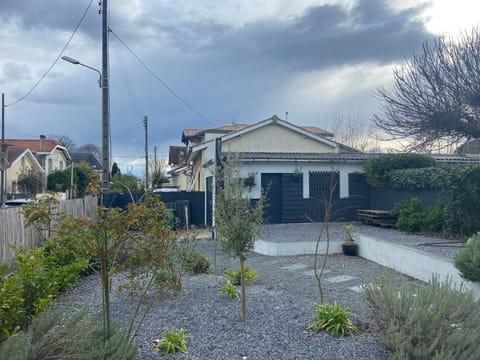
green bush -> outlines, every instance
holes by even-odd
[[[57,359],[100,360],[108,359],[113,360],[125,360],[136,359],[137,353],[137,346],[129,340],[123,331],[117,326],[112,327],[111,335],[104,344],[102,334],[102,326],[99,318],[88,313],[86,309],[81,310],[60,308],[54,311],[48,310],[36,317],[27,331],[20,332],[8,338],[0,347],[0,359],[29,360]]]
[[[441,282],[435,277],[425,286],[419,286],[415,292],[411,285],[405,282],[399,286],[395,285],[396,282],[392,272],[385,272],[370,284],[364,287],[365,298],[380,327],[380,336],[387,349],[393,352],[393,359],[409,359],[413,360],[428,359],[446,360],[453,359],[471,360],[478,359],[478,345],[480,341],[480,305],[474,294],[459,287],[454,287],[450,281]]]
[[[226,270],[224,273],[229,279],[233,285],[241,285],[241,272],[239,267],[237,270]],[[258,275],[258,273],[251,267],[247,265],[246,265],[244,269],[245,282],[247,283],[253,281]]]
[[[367,181],[371,186],[384,186],[388,181],[391,170],[401,169],[424,168],[435,166],[435,161],[432,157],[425,155],[405,153],[407,154],[383,154],[375,158],[366,161],[364,165],[364,171],[366,175]]]
[[[441,232],[444,228],[443,205],[439,203],[433,206],[430,206],[424,209],[419,198],[414,197],[407,201],[397,203],[391,211],[392,214],[399,215],[395,227],[400,230],[408,232]]]
[[[455,267],[459,270],[462,277],[467,280],[474,282],[480,282],[480,232],[471,237],[471,238],[466,246],[458,251],[455,257],[454,261]]]
[[[204,273],[208,273],[210,268],[210,259],[194,251],[188,254],[183,260],[183,267],[186,272],[193,275],[198,274]]]
[[[333,305],[329,304],[316,304],[314,313],[307,329],[317,332],[324,330],[329,331],[334,336],[342,335],[343,336],[356,333],[360,333],[360,329],[353,324],[350,318],[349,309],[348,307],[342,308],[336,301]]]
[[[15,259],[14,271],[0,280],[0,331],[3,336],[9,336],[28,325],[32,318],[51,304],[58,293],[77,280],[87,266],[87,262],[81,259],[67,264],[57,264],[56,259],[46,255],[43,247],[39,247],[29,250],[20,249]]]

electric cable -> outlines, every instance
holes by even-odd
[[[4,106],[9,107],[13,106],[17,104],[29,96],[38,86],[44,79],[56,64],[61,57],[68,46],[82,23],[92,4],[94,0],[90,0],[89,4],[84,12],[81,17],[70,37],[61,51],[49,68],[45,72],[40,78],[27,93],[14,102]]]
[[[158,81],[176,98],[182,103],[199,117],[203,120],[216,127],[217,125],[203,115],[179,95],[167,84],[147,66],[133,50],[109,27],[109,32],[111,32],[114,37],[123,45],[138,62]]]

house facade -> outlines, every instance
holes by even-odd
[[[56,140],[46,139],[45,135],[40,135],[39,139],[6,139],[5,142],[7,145],[8,152],[19,150],[24,150],[28,149],[33,155],[43,170],[42,185],[42,192],[46,191],[48,175],[55,171],[63,170],[67,167],[68,163],[71,159],[69,152],[63,144]]]
[[[21,187],[19,185],[19,179],[21,179],[22,175],[26,174],[30,172],[42,179],[44,178],[44,171],[32,152],[28,149],[12,149],[7,152],[7,161],[8,165],[5,174],[5,193],[12,196],[22,193]]]
[[[263,192],[267,192],[266,221],[272,223],[301,222],[322,218],[325,194],[328,189],[333,188],[334,201],[346,207],[348,203],[357,202],[360,208],[362,204],[356,199],[358,188],[352,193],[352,183],[356,183],[355,174],[362,171],[362,153],[333,141],[333,134],[315,127],[302,127],[280,119],[275,115],[270,118],[251,125],[233,125],[204,131],[187,129],[181,138],[188,147],[186,162],[191,173],[189,180],[192,191],[206,191],[206,223],[210,225],[214,224],[214,204],[215,182],[213,169],[218,145],[221,141],[221,154],[238,153],[242,159],[240,172],[242,177],[251,179],[245,189],[252,199],[258,199]],[[344,218],[348,214],[339,211]]]

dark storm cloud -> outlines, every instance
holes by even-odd
[[[159,32],[167,32],[170,39],[180,39],[172,44],[189,55],[195,52],[195,57],[207,59],[214,66],[226,61],[255,67],[275,64],[284,68],[303,71],[319,70],[333,66],[370,62],[381,64],[386,64],[410,55],[419,49],[423,42],[432,38],[422,22],[415,18],[425,10],[425,5],[412,8],[395,13],[389,8],[384,0],[361,0],[350,10],[338,5],[326,5],[310,7],[301,15],[290,21],[270,19],[266,21],[248,23],[239,29],[227,28],[214,22],[179,24],[174,27],[165,26],[158,28]]]
[[[55,31],[59,30],[64,31],[72,31],[89,4],[90,0],[38,0],[34,1],[28,0],[0,0],[0,21],[6,23],[11,21],[16,23],[25,30],[42,29]],[[98,1],[94,0],[79,30],[77,30],[92,38],[97,38],[101,35],[98,24],[101,20],[98,11]]]

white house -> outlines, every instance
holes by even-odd
[[[214,199],[214,179],[213,168],[215,161],[217,139],[221,140],[221,150],[223,154],[231,152],[239,153],[243,161],[240,171],[244,178],[253,176],[253,183],[245,188],[253,199],[259,198],[263,190],[268,189],[267,221],[272,223],[303,222],[313,219],[321,219],[323,215],[323,202],[327,189],[334,187],[334,201],[338,204],[342,203],[344,208],[351,207],[350,212],[341,211],[337,212],[339,217],[351,218],[355,208],[362,207],[362,202],[359,196],[365,198],[362,185],[352,193],[352,183],[362,182],[356,175],[362,171],[363,154],[332,140],[332,134],[315,127],[302,127],[280,119],[275,115],[270,118],[251,125],[240,125],[236,124],[208,130],[198,130],[188,129],[183,132],[182,140],[187,146],[186,164],[190,172],[190,190],[206,191],[206,223],[211,225]]]

